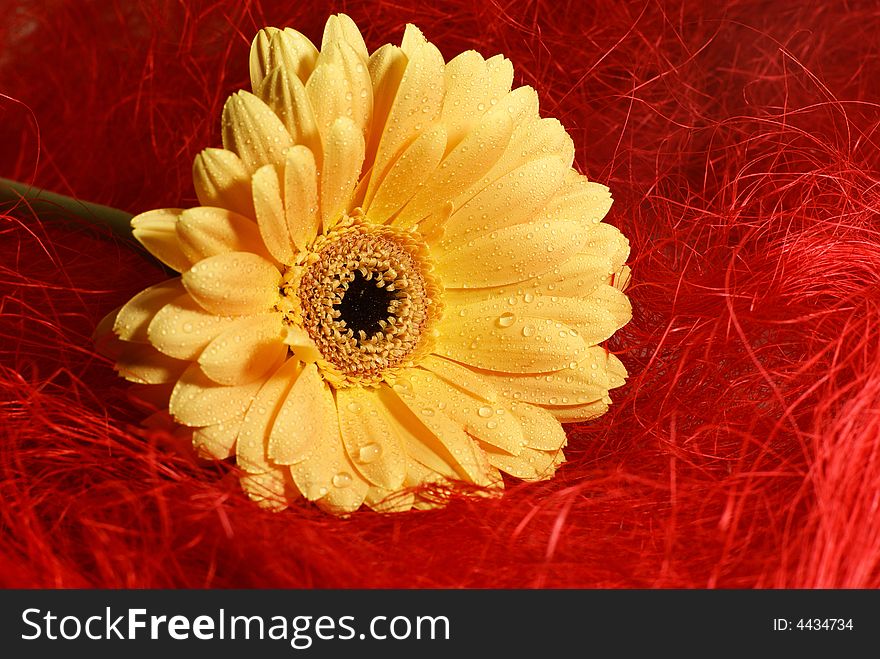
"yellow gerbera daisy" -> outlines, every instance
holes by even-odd
[[[265,506],[281,509],[300,495],[337,514],[368,506],[386,511],[435,505],[424,485],[465,481],[485,489],[502,487],[501,471],[524,480],[548,478],[562,461],[566,437],[559,423],[593,418],[608,409],[608,390],[624,383],[624,365],[600,345],[631,318],[624,286],[628,243],[618,230],[601,222],[612,201],[607,189],[572,170],[573,143],[558,121],[539,117],[537,93],[528,86],[511,90],[513,71],[509,60],[466,52],[447,62],[413,25],[407,26],[401,46],[385,45],[370,55],[352,19],[342,14],[328,19],[320,50],[294,29],[263,28],[253,42],[249,64],[253,93],[241,91],[229,97],[222,115],[223,149],[207,148],[194,161],[194,183],[201,207],[150,211],[131,220],[136,239],[181,276],[141,292],[112,317],[118,371],[127,379],[154,386],[176,422],[190,429],[199,454],[220,460],[235,455],[247,494]]]

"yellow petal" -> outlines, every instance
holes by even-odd
[[[493,298],[448,310],[438,325],[439,336],[435,352],[444,356],[481,369],[514,373],[542,373],[564,368],[581,360],[587,355],[587,346],[578,332],[559,321],[532,316],[525,303],[517,299]]]
[[[408,60],[406,56],[399,47],[386,43],[371,55],[368,64],[368,69],[371,79],[373,94],[373,109],[371,125],[368,136],[364,166],[364,172],[372,167],[381,138]]]
[[[116,369],[122,377],[129,381],[141,384],[161,384],[173,382],[179,378],[190,363],[172,358],[157,351],[153,346],[143,343],[122,342],[121,350],[116,361]]]
[[[498,401],[498,394],[486,379],[474,371],[462,365],[436,355],[429,355],[420,361],[419,366],[431,372],[445,380],[449,383],[469,394],[490,403]]]
[[[611,384],[612,377],[609,373],[609,366],[613,360],[619,363],[613,355],[609,355],[603,347],[589,347],[573,368],[566,368],[550,373],[519,374],[485,371],[480,372],[495,388],[502,398],[526,402],[547,407],[557,406],[584,405],[599,401],[606,397]],[[622,383],[623,379],[615,376]]]
[[[226,386],[217,384],[205,376],[197,364],[193,364],[183,374],[173,390],[169,404],[169,410],[178,422],[190,426],[208,426],[217,424],[245,413],[261,385],[260,381],[236,386]]]
[[[340,219],[343,212],[349,210],[352,194],[359,177],[364,157],[364,142],[362,133],[351,120],[343,117],[334,122],[325,141],[324,150],[324,168],[321,174],[320,199],[321,216],[324,231],[330,228]]]
[[[585,421],[600,417],[608,411],[611,400],[607,395],[604,399],[595,401],[584,405],[570,406],[556,406],[547,408],[550,413],[561,423],[572,423]]]
[[[408,60],[381,135],[366,198],[372,198],[378,186],[401,151],[414,137],[436,121],[439,116],[446,83],[443,77],[444,64],[442,56],[435,46],[426,41],[419,29],[407,24],[401,48]]]
[[[175,226],[182,209],[158,209],[135,216],[131,221],[133,236],[154,256],[171,268],[179,272],[184,272],[190,267],[191,263],[182,250],[178,241]]]
[[[495,475],[487,466],[481,450],[459,425],[418,395],[406,383],[400,382],[392,387],[379,387],[377,395],[400,427],[399,431],[404,440],[408,453],[419,460],[419,451],[433,453],[455,469],[459,476],[477,485],[492,486],[496,481]]]
[[[606,340],[631,319],[631,304],[626,295],[604,282],[582,297],[569,297],[534,294],[531,287],[523,289],[517,284],[509,288],[481,289],[458,289],[446,291],[444,301],[453,319],[455,313],[464,310],[466,315],[474,308],[494,310],[498,312],[498,323],[504,324],[512,321],[519,315],[561,322],[577,331],[586,345],[596,345]]]
[[[365,203],[366,214],[372,222],[383,223],[406,204],[426,179],[431,175],[438,165],[446,149],[446,130],[441,124],[427,130],[411,143],[393,165],[379,186],[373,199]]]
[[[567,439],[565,432],[557,419],[546,409],[526,403],[514,401],[509,401],[509,407],[511,411],[517,418],[522,426],[523,436],[529,448],[545,451],[556,452],[566,445]]]
[[[461,140],[488,110],[496,105],[510,90],[513,74],[513,68],[509,61],[498,55],[487,62],[480,54],[474,51],[466,51],[452,59],[446,66],[445,75],[447,92],[443,104],[441,120],[448,129],[450,146],[456,146]]]
[[[587,241],[575,255],[534,277],[511,285],[473,289],[460,289],[447,291],[448,298],[464,301],[473,301],[514,295],[535,297],[539,296],[556,297],[587,298],[601,287],[610,282],[613,276],[620,272],[629,251],[629,243],[615,227],[601,223],[587,229]]]
[[[573,163],[574,147],[572,140],[558,120],[550,118],[529,117],[532,109],[528,105],[533,98],[530,94],[519,91],[526,88],[521,88],[509,94],[502,106],[522,118],[514,121],[514,129],[507,149],[487,174],[484,180],[472,189],[465,192],[463,197],[469,198],[481,189],[531,161],[554,155],[564,162],[568,168]]]
[[[222,116],[222,135],[224,148],[235,152],[241,159],[248,172],[252,173],[264,165],[269,164],[280,165],[283,161],[285,152],[292,144],[291,137],[281,121],[269,107],[256,96],[244,91],[239,91],[232,95],[224,106]]]
[[[149,341],[147,329],[153,318],[160,309],[178,298],[185,293],[179,277],[150,287],[135,296],[118,311],[112,326],[114,332],[121,340],[145,343]]]
[[[320,54],[315,70],[306,84],[306,90],[322,140],[326,143],[331,130],[336,121],[341,118],[346,118],[353,122],[364,138],[371,122],[373,99],[373,89],[366,61],[359,56],[349,44],[342,42],[332,44]]]
[[[99,322],[93,332],[92,337],[97,353],[114,361],[115,361],[121,351],[123,342],[119,338],[114,332],[113,328],[117,317],[122,308],[118,307],[105,315]]]
[[[304,366],[298,363],[292,376],[294,381],[279,410],[270,433],[268,444],[268,456],[276,464],[289,465],[303,461],[309,454],[312,444],[326,433],[325,426],[336,421],[325,419],[324,394],[321,379],[314,364]],[[335,420],[335,408],[333,414]]]
[[[491,404],[470,395],[431,373],[420,369],[413,369],[407,373],[407,379],[415,394],[425,401],[429,401],[430,406],[425,409],[444,414],[472,436],[486,443],[511,454],[518,454],[526,444],[519,421],[504,406],[497,403]]]
[[[404,228],[414,225],[476,184],[507,148],[514,125],[506,112],[493,112],[484,116],[476,127],[447,155],[436,169],[429,175],[420,188],[394,221],[394,225]]]
[[[347,43],[353,50],[361,60],[366,61],[368,57],[368,52],[363,38],[358,27],[350,17],[344,14],[337,14],[329,17],[325,25],[321,47],[322,52],[327,49],[333,44]]]
[[[289,233],[294,246],[304,252],[317,236],[320,224],[317,183],[318,178],[315,158],[311,150],[304,146],[294,146],[288,153],[285,165],[284,182],[285,216]]]
[[[295,250],[288,228],[282,196],[282,190],[276,167],[272,165],[264,165],[254,174],[252,182],[253,187],[254,203],[259,231],[263,241],[274,258],[283,263],[292,263],[294,258]]]
[[[255,92],[259,89],[268,73],[279,67],[305,81],[313,69],[319,52],[308,38],[292,28],[281,30],[271,27],[260,29],[252,43],[249,64],[252,88]]]
[[[184,286],[193,298],[207,311],[220,315],[250,315],[270,311],[280,298],[279,288],[281,281],[281,276],[277,268],[267,260],[257,255],[243,252],[230,252],[205,259],[194,265],[182,278]]]
[[[315,434],[308,438],[307,448],[301,460],[289,467],[295,482],[306,498],[313,501],[321,499],[328,508],[337,513],[350,512],[357,509],[363,502],[369,487],[368,483],[361,477],[345,453],[340,434],[335,401],[329,388],[317,374],[315,364],[308,364],[297,382],[303,382],[296,395],[305,397],[312,411],[310,416],[315,422]]]
[[[212,340],[236,321],[234,317],[220,316],[207,312],[186,293],[160,309],[150,323],[147,332],[150,343],[163,353],[179,359],[195,359]]]
[[[208,148],[198,154],[194,160],[193,171],[194,184],[199,203],[204,206],[225,208],[250,218],[255,218],[252,199],[250,174],[236,154],[224,149]]]
[[[372,484],[388,490],[395,490],[402,486],[406,472],[406,456],[401,438],[396,430],[397,426],[386,414],[374,391],[356,387],[337,389],[336,397],[341,437],[348,455],[360,473]]]
[[[496,229],[489,233],[468,239],[444,237],[432,250],[439,271],[447,288],[471,288],[494,287],[521,282],[535,277],[574,257],[587,241],[589,229],[579,222],[548,222],[535,221]]]
[[[270,256],[261,238],[258,227],[251,219],[227,209],[212,207],[197,207],[186,210],[181,214],[176,226],[179,244],[186,255],[193,263],[215,255],[234,251],[255,253],[266,258]]]
[[[239,467],[251,473],[258,474],[270,471],[276,466],[270,462],[269,453],[270,433],[286,396],[299,375],[300,369],[295,360],[289,360],[278,366],[277,363],[272,375],[260,383],[260,387],[244,418],[239,434],[236,448],[237,462]]]
[[[555,473],[557,466],[564,461],[564,456],[561,450],[554,452],[541,451],[526,447],[519,456],[515,456],[490,450],[487,451],[487,457],[490,463],[497,468],[517,478],[527,481],[535,481],[546,480],[552,477]]]
[[[366,495],[364,503],[373,510],[380,513],[394,513],[405,512],[413,508],[415,498],[412,492],[399,490],[397,491],[391,491],[375,486],[371,486]]]
[[[316,120],[303,82],[297,77],[283,68],[279,67],[269,73],[259,90],[259,96],[278,116],[289,133],[294,144],[304,145],[314,152],[321,154],[321,140]]]
[[[613,202],[609,190],[606,186],[590,181],[583,175],[572,169],[568,171],[564,182],[557,195],[548,206],[546,213],[549,218],[572,220],[576,219],[591,224],[597,224],[605,217]]]
[[[219,335],[207,346],[200,356],[198,361],[207,376],[219,384],[236,385],[253,381],[263,376],[269,369],[278,364],[287,356],[288,348],[283,342],[283,329],[281,314],[272,313],[243,318]]]
[[[268,471],[256,474],[249,473],[241,475],[240,480],[242,488],[251,500],[255,502],[261,507],[274,512],[279,512],[287,508],[290,502],[297,499],[300,495],[287,470],[275,467]]]
[[[193,434],[193,446],[197,454],[202,458],[216,460],[223,460],[234,455],[236,442],[243,419],[243,415],[216,424],[196,429]]]
[[[570,167],[570,161],[554,155],[530,161],[502,176],[457,209],[447,224],[443,244],[450,245],[506,227],[512,226],[534,219],[561,186]]]

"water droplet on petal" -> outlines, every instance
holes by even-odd
[[[515,322],[515,317],[513,313],[509,312],[505,312],[497,318],[496,323],[499,327],[506,328],[511,326]]]
[[[362,406],[358,403],[354,401],[348,403],[346,407],[350,412],[354,413],[358,413],[362,410]]]
[[[492,416],[493,412],[492,408],[485,406],[481,406],[478,411],[479,416],[486,418]]]
[[[357,459],[362,463],[366,464],[374,461],[378,458],[382,451],[381,446],[375,443],[370,443],[363,446],[358,450]]]
[[[352,483],[352,477],[349,473],[345,472],[338,472],[332,479],[332,483],[334,487],[341,488],[349,487]]]
[[[522,329],[522,335],[526,337],[531,337],[534,333],[534,327],[530,325],[525,325]]]

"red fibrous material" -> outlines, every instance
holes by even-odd
[[[98,228],[38,216],[21,206],[0,216],[0,586],[25,587],[880,587],[880,151],[876,132],[880,106],[880,10],[871,3],[653,2],[317,2],[1,0],[0,13],[0,175],[133,212],[196,204],[190,176],[192,158],[202,147],[219,145],[219,113],[227,95],[246,86],[249,39],[264,25],[293,26],[317,41],[328,12],[346,11],[361,26],[370,49],[401,36],[405,22],[415,22],[448,58],[468,48],[512,58],[519,83],[537,87],[544,115],[558,117],[575,139],[578,167],[612,189],[616,201],[607,219],[632,240],[634,319],[608,343],[632,373],[608,414],[593,422],[569,426],[568,462],[551,482],[510,485],[502,500],[456,498],[445,510],[384,516],[365,511],[342,521],[305,504],[280,514],[260,510],[241,492],[231,465],[202,463],[168,429],[140,425],[146,413],[131,398],[131,389],[93,349],[89,335],[101,316],[165,275],[149,256]]]

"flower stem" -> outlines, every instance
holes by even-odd
[[[0,177],[0,205],[6,205],[10,202],[23,203],[41,216],[53,216],[74,217],[93,223],[106,225],[119,236],[129,239],[132,237],[130,222],[132,214],[104,205],[87,202]]]

